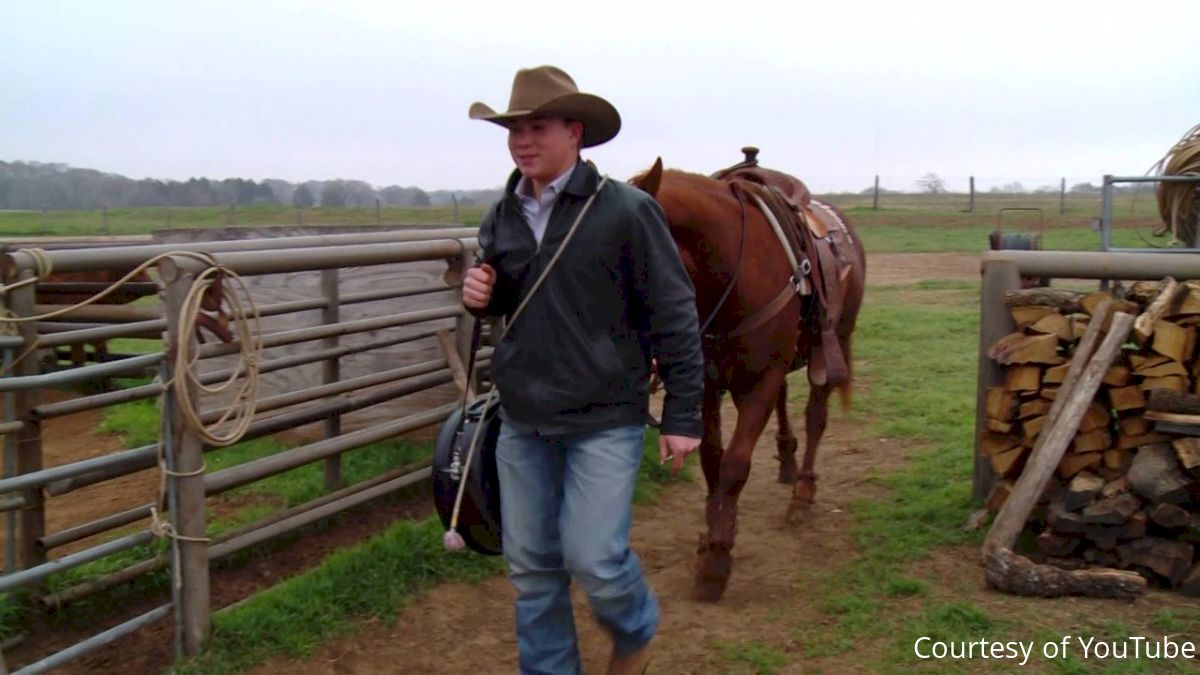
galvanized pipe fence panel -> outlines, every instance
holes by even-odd
[[[338,460],[343,452],[442,422],[458,405],[452,402],[386,422],[344,433],[340,416],[455,382],[446,357],[347,379],[340,370],[340,358],[431,338],[444,330],[454,330],[459,360],[466,360],[471,319],[457,304],[346,320],[339,307],[454,292],[477,247],[474,228],[347,234],[180,245],[128,246],[87,250],[67,249],[45,251],[57,271],[130,269],[154,255],[182,249],[208,252],[241,275],[258,275],[323,270],[319,297],[266,305],[262,315],[279,316],[316,310],[322,314],[320,326],[264,333],[265,349],[320,341],[320,348],[263,361],[263,373],[322,363],[322,382],[301,390],[265,397],[245,439],[260,437],[314,422],[324,422],[324,438],[215,473],[204,473],[204,453],[213,451],[182,423],[172,391],[156,383],[61,401],[41,403],[39,389],[93,382],[158,366],[167,380],[175,376],[161,352],[41,374],[36,357],[24,358],[0,379],[0,392],[10,404],[7,419],[0,424],[11,449],[8,475],[0,479],[0,507],[13,508],[18,527],[10,528],[10,562],[0,580],[0,592],[30,587],[43,606],[60,608],[75,600],[128,581],[166,564],[154,558],[47,595],[40,586],[51,575],[154,540],[147,529],[48,560],[48,552],[145,521],[152,504],[144,504],[47,534],[43,500],[103,481],[155,467],[160,452],[155,444],[43,469],[40,426],[51,418],[149,398],[163,397],[163,452],[168,474],[168,516],[179,539],[170,565],[183,584],[169,603],[28,666],[19,672],[40,672],[63,664],[154,621],[174,614],[180,653],[193,655],[203,649],[211,627],[208,562],[430,477],[428,466],[400,468],[343,488]],[[36,323],[21,324],[21,335],[0,340],[8,361],[17,353],[124,337],[145,337],[159,332],[168,348],[180,339],[176,322],[181,301],[197,268],[189,259],[160,262],[164,289],[162,310],[99,307],[73,322],[59,318],[39,329]],[[205,539],[205,498],[314,462],[324,462],[327,494],[211,539]],[[448,262],[445,283],[341,293],[338,269],[424,260]],[[0,259],[7,283],[32,276],[33,256],[16,250]],[[35,283],[12,290],[8,305],[20,316],[36,314]],[[407,329],[406,334],[350,344],[340,342],[346,336]],[[199,380],[209,384],[245,370],[239,365],[202,372]],[[235,353],[240,345],[209,344],[199,350],[205,360]],[[63,294],[92,288],[56,284],[47,288]],[[480,353],[481,366],[489,365],[490,349]],[[201,418],[211,421],[218,412],[209,410]],[[135,282],[138,293],[148,290],[143,282]]]

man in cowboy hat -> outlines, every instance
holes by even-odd
[[[661,422],[660,461],[671,460],[676,471],[699,443],[702,361],[694,292],[658,204],[648,195],[620,181],[603,181],[593,164],[580,160],[579,150],[609,141],[621,127],[616,108],[600,97],[579,92],[572,78],[556,67],[546,66],[517,71],[505,113],[475,102],[468,115],[507,128],[509,150],[516,167],[501,200],[484,216],[479,235],[482,265],[469,271],[464,282],[463,304],[476,315],[506,316],[514,312],[556,253],[561,256],[493,354],[492,375],[500,394],[502,425],[496,448],[502,509],[503,549],[517,593],[516,624],[522,673],[571,674],[581,670],[569,589],[572,578],[587,593],[596,620],[614,639],[609,674],[644,672],[658,621],[658,604],[629,545],[633,492],[643,451],[650,362],[655,357],[667,393]],[[562,242],[591,197],[592,202],[567,247]]]

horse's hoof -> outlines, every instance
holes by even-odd
[[[798,479],[798,468],[793,464],[781,463],[779,467],[778,478],[778,482],[783,484],[794,485]]]
[[[793,500],[790,504],[784,521],[790,526],[795,526],[803,523],[808,520],[812,512],[812,502]]]
[[[698,558],[696,568],[696,577],[694,587],[695,598],[699,601],[713,603],[720,601],[727,586],[731,572],[732,558],[728,552],[714,551],[710,550],[701,554]]]

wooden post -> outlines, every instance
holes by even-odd
[[[324,325],[332,325],[339,322],[339,270],[335,268],[321,271],[322,295],[326,303],[322,311],[322,320]],[[327,491],[332,492],[340,488],[343,484],[341,453],[325,458],[324,465],[325,486]],[[322,362],[322,384],[330,384],[340,381],[340,358],[334,357]],[[324,420],[324,431],[326,439],[341,435],[340,415],[334,414]],[[328,348],[336,348],[340,343],[337,335],[323,339],[324,346]]]
[[[1060,184],[1060,215],[1065,213],[1066,184],[1065,177],[1062,177]]]
[[[375,201],[376,219],[377,224],[382,224],[381,213],[381,208],[380,199],[376,197]]]
[[[32,410],[38,405],[39,393],[36,388],[14,392],[14,417],[23,423],[23,428],[15,434],[16,461],[14,474],[19,475],[41,470],[43,466],[43,455],[41,422],[33,417]],[[19,536],[17,543],[17,558],[22,569],[32,567],[47,561],[46,553],[35,544],[45,533],[45,517],[44,496],[40,488],[22,491],[26,504],[18,514]],[[35,321],[17,324],[23,343],[17,355],[25,355],[12,369],[14,376],[33,376],[39,374],[39,354],[35,347],[38,336]],[[35,284],[30,283],[10,291],[9,308],[16,316],[34,316]],[[34,276],[31,271],[24,271],[13,282]]]
[[[875,175],[874,179],[873,200],[873,209],[878,211],[879,205],[879,176]]]
[[[975,177],[970,175],[969,180],[969,203],[968,212],[974,212],[975,208]]]
[[[1070,371],[1078,374],[1077,382],[1064,382],[1059,395],[1067,400],[1059,409],[1059,414],[1052,422],[1054,426],[1044,428],[1011,494],[999,511],[983,546],[984,555],[1002,549],[1011,549],[1022,529],[1046,482],[1060,462],[1068,446],[1074,438],[1083,415],[1091,403],[1109,367],[1123,344],[1128,338],[1134,319],[1133,315],[1118,311],[1113,316],[1109,333],[1084,368],[1082,364],[1085,359],[1073,359]],[[1107,317],[1107,307],[1102,317],[1099,313],[1092,319],[1097,335]]]
[[[211,621],[207,541],[189,541],[205,538],[205,493],[201,439],[188,426],[180,411],[175,389],[172,385],[164,393],[164,409],[170,415],[165,421],[164,452],[169,471],[188,475],[168,476],[168,485],[174,490],[174,502],[170,514],[173,530],[183,538],[174,543],[178,551],[177,566],[173,573],[180,583],[178,596],[179,612],[182,622],[182,652],[188,656],[196,655],[202,650],[210,635]],[[179,333],[181,307],[195,277],[189,269],[194,263],[167,259],[159,264],[160,277],[166,285],[164,306],[168,326],[163,339],[166,348],[165,367],[169,381],[185,376],[174,371],[173,357],[189,337]],[[192,400],[199,400],[199,392],[190,384]]]
[[[975,442],[975,466],[972,497],[976,505],[982,505],[995,482],[990,460],[981,453],[982,434],[986,426],[986,392],[988,388],[1004,383],[1004,369],[986,356],[987,352],[994,343],[1002,337],[1016,330],[1016,325],[1004,303],[1005,291],[1020,289],[1021,282],[1016,264],[1006,260],[984,262],[982,273],[980,333],[977,385],[977,412]]]

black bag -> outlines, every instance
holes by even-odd
[[[479,446],[472,458],[459,515],[457,530],[469,548],[481,554],[494,555],[502,553],[500,497],[495,455],[496,441],[499,434],[501,422],[498,415],[499,397],[489,398],[485,395],[476,398],[466,409],[465,414],[462,409],[455,410],[443,425],[437,438],[433,456],[433,489],[436,508],[444,527],[449,529],[457,495],[462,479],[470,445],[476,433],[483,433]]]

